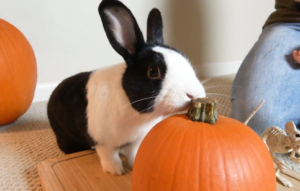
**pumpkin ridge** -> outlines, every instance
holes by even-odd
[[[152,148],[155,144],[156,149],[156,153],[153,153],[153,157],[157,159],[160,154],[160,152],[161,148],[165,146],[166,139],[167,141],[169,137],[169,128],[166,128],[166,126],[171,124],[174,123],[175,125],[176,121],[173,122],[169,123],[162,123],[163,125],[158,129],[154,129],[154,131],[151,131],[148,133],[156,133],[155,131],[161,131],[161,135],[162,135],[158,141],[154,144],[152,144]],[[160,177],[160,172],[162,167],[157,166],[153,166],[151,165],[153,164],[148,164],[152,166],[151,169],[152,169],[153,174],[151,179],[149,182],[150,185],[149,190],[153,190],[156,189],[151,187],[154,186],[156,185],[156,183],[153,179],[153,178],[155,179],[158,177]],[[159,169],[156,168],[158,167]]]
[[[253,168],[248,168],[247,170],[248,174],[247,172],[245,175],[248,180],[251,177],[256,177],[257,179],[258,175],[256,170],[258,169],[255,169],[251,166],[258,166],[256,165],[257,164],[253,165],[254,161],[252,159],[251,161],[249,157],[246,157],[245,160],[246,160],[246,164],[252,167]],[[256,160],[261,157],[261,154],[259,154],[255,151],[257,151],[257,148],[251,147],[249,148],[248,146],[248,153],[252,155],[251,159],[254,158],[256,159],[254,160]],[[253,145],[253,143],[251,143],[255,140],[251,139],[253,140],[249,140],[247,144],[249,144]],[[247,182],[250,184],[251,184],[251,182]],[[258,165],[262,166],[261,164]],[[256,161],[255,161],[256,163],[258,162]],[[275,170],[274,173],[275,175]],[[260,179],[259,177],[258,179]],[[256,157],[253,157],[254,156]]]
[[[23,73],[21,72],[27,72],[25,71],[21,71],[19,65],[14,63],[21,63],[23,60],[25,55],[24,54],[22,50],[21,52],[20,46],[24,46],[23,43],[23,39],[20,38],[17,40],[21,42],[19,43],[17,43],[15,39],[9,34],[7,32],[6,38],[9,38],[10,42],[9,44],[12,44],[11,48],[10,48],[14,56],[15,55],[22,55],[19,57],[14,57],[13,64],[10,65],[13,66],[13,71],[17,71],[14,73],[19,74]],[[15,91],[16,95],[18,95],[21,99],[25,96],[26,99],[27,93],[24,89],[26,89],[26,84],[24,87],[24,76],[16,75],[12,75],[11,78],[10,83],[13,82],[15,83],[15,86],[19,87],[16,89],[11,90],[14,91]],[[20,110],[20,115],[24,114],[27,109],[25,109],[28,103],[24,101],[19,102],[19,104],[20,105],[21,105],[22,110]],[[26,70],[26,68],[28,68],[27,64],[26,67],[22,70]],[[23,37],[25,38],[24,34]]]
[[[243,158],[238,157],[234,157],[233,163],[235,170],[235,176],[245,178],[241,176],[245,176],[249,175],[246,173],[246,175],[243,175],[243,171],[244,172],[247,170],[245,165],[243,165]],[[232,132],[230,140],[234,141],[234,145],[236,145],[240,146],[239,143],[239,141],[236,136],[240,130],[238,129],[233,129],[236,130]],[[244,187],[246,188],[250,185],[245,185],[245,186],[242,184],[244,184],[241,180],[241,178],[239,178],[238,180],[237,178],[237,183],[235,184],[239,185],[243,185]],[[237,156],[241,155],[241,153],[237,153],[233,148],[231,151],[232,156]],[[244,170],[241,170],[242,169]]]
[[[196,156],[199,156],[199,159],[197,160],[196,167],[197,169],[201,169],[200,164],[201,164],[202,156],[201,149],[202,147],[198,145],[201,145],[202,139],[203,130],[202,128],[200,133],[195,133],[198,147],[197,148],[197,152]],[[199,181],[200,179],[200,172],[198,172],[195,178],[197,186],[196,184],[195,188],[196,186],[196,190],[200,190],[200,186],[201,182]]]
[[[251,183],[253,181],[246,181],[249,180],[254,176],[249,174],[249,168],[251,172],[253,170],[252,166],[251,161],[249,157],[243,153],[232,152],[230,153],[234,156],[241,156],[239,157],[234,157],[236,162],[235,166],[233,163],[235,169],[234,172],[235,172],[235,176],[240,177],[236,179],[236,188],[249,190],[248,189],[250,185],[248,183]],[[238,150],[245,150],[242,148],[245,144],[248,150],[249,141],[251,142],[251,140],[247,141],[249,140],[248,135],[246,132],[241,135],[242,130],[244,131],[248,129],[244,129],[244,125],[242,129],[240,128],[236,128],[236,123],[241,123],[237,121],[233,121],[232,123],[231,121],[232,126],[232,130],[231,134],[229,134],[231,142],[232,143],[234,147],[239,148]],[[240,168],[244,170],[241,172]],[[249,151],[250,150],[245,151],[248,153]],[[234,149],[231,150],[234,151]]]
[[[216,162],[215,160],[217,157],[219,162],[220,161],[217,165],[220,174],[216,176],[220,178],[218,180],[210,181],[208,182],[212,183],[215,181],[223,182],[221,184],[217,184],[218,185],[222,185],[222,189],[223,191],[225,187],[227,191],[228,189],[229,191],[229,186],[227,183],[228,172],[226,170],[226,161],[224,161],[224,154],[226,154],[224,150],[219,148],[222,148],[226,145],[223,145],[223,139],[222,135],[220,131],[222,131],[222,128],[218,127],[218,125],[211,125],[215,128],[217,128],[213,131],[211,131],[211,139],[214,140],[215,149],[216,149],[214,153],[215,155],[215,157],[213,159],[214,162]],[[210,176],[215,176],[214,167],[215,166],[213,166],[210,171]],[[220,190],[220,188],[215,188],[214,185],[217,185],[215,184],[211,185],[210,186],[211,190]],[[218,122],[220,122],[221,119],[219,118]]]
[[[188,127],[185,128],[185,124],[189,123],[186,121],[179,121],[176,125],[179,127],[180,127],[180,129],[178,128],[176,132],[174,132],[174,133],[176,137],[176,142],[181,143],[177,149],[180,151],[180,150],[184,151],[184,150],[180,148],[184,147],[185,149],[184,144],[185,144],[183,140],[186,140],[186,135],[187,135],[190,128]],[[175,164],[175,168],[173,168],[173,173],[171,173],[172,175],[171,182],[174,182],[175,176],[179,173],[175,173],[180,169],[179,165],[180,163],[178,162],[180,158],[179,156],[183,154],[179,152],[176,152],[176,156],[174,157],[176,160]],[[174,190],[174,186],[177,187],[178,182],[174,184],[171,184],[171,189],[169,190]],[[180,137],[177,137],[178,135],[177,136],[178,132],[183,128],[184,128],[184,132],[179,133]],[[172,137],[168,137],[172,140],[175,140],[170,138]],[[182,164],[186,166],[187,164]],[[186,163],[186,161],[184,162]]]
[[[170,147],[174,149],[179,150],[181,150],[177,147],[173,145],[173,140],[180,140],[178,136],[178,132],[181,130],[181,126],[177,124],[180,124],[181,122],[179,118],[176,122],[176,128],[172,130],[171,129],[172,127],[167,128],[169,132],[168,133],[169,135],[164,143],[165,145],[165,142],[169,142],[170,143]],[[170,161],[169,161],[167,165],[172,163],[172,167],[173,173],[167,174],[164,175],[169,176],[171,175],[172,179],[174,179],[175,173],[178,168],[178,156],[182,153],[176,152],[176,154],[175,159],[177,160],[176,162]],[[183,134],[179,134],[182,141],[183,138]],[[172,190],[172,184],[170,184],[171,188],[166,190]],[[168,156],[164,159],[169,159]],[[161,170],[160,168],[158,172],[161,172]],[[171,149],[167,149],[168,152]],[[182,145],[180,144],[179,146],[181,147]],[[166,164],[164,163],[162,162],[162,164]],[[180,142],[182,142],[181,141],[177,141]]]
[[[229,150],[230,152],[233,157],[232,165],[235,170],[234,171],[233,170],[234,174],[230,174],[230,177],[236,178],[236,186],[235,190],[248,188],[250,186],[244,184],[246,183],[240,180],[250,179],[250,178],[247,173],[242,173],[245,172],[246,172],[249,167],[249,165],[244,165],[245,163],[244,157],[235,157],[238,156],[245,156],[244,153],[236,152],[236,150],[234,149]],[[240,148],[241,147],[240,143],[241,139],[245,140],[245,136],[243,137],[238,136],[236,135],[240,135],[241,129],[239,128],[232,128],[232,132],[233,133],[229,134],[230,139],[236,148]],[[232,124],[233,126],[235,125],[233,124]],[[243,169],[242,171],[240,170]],[[245,177],[246,175],[246,179]]]
[[[256,141],[258,142],[253,142],[253,146],[255,144],[255,148],[257,149],[254,149],[254,147],[251,147],[252,153],[254,156],[255,154],[256,163],[259,163],[260,166],[264,166],[268,165],[272,167],[269,168],[272,168],[274,171],[274,176],[275,174],[275,168],[273,167],[273,163],[271,164],[265,164],[263,160],[262,162],[262,158],[264,158],[269,157],[271,161],[272,160],[271,155],[262,157],[260,153],[263,153],[261,152],[258,153],[258,149],[261,150],[265,149],[266,150],[267,150],[269,154],[269,152],[265,144],[259,144],[260,142]],[[265,171],[254,171],[254,169],[252,169],[252,173],[256,176],[254,177],[258,177],[257,179],[260,183],[260,185],[264,185],[268,184],[266,182],[262,182],[262,177],[264,177],[266,176]],[[255,133],[254,130],[253,133]],[[275,178],[276,180],[276,177]]]
[[[12,70],[12,64],[8,58],[7,54],[8,54],[6,50],[5,51],[4,46],[7,46],[5,45],[10,43],[7,42],[5,43],[1,43],[0,46],[1,44],[1,49],[3,54],[0,56],[3,56],[5,61],[5,62],[2,63],[8,63],[10,67],[9,69]],[[2,42],[8,41],[5,39],[1,39]],[[0,31],[1,32],[4,33],[1,29]],[[1,35],[3,34],[0,33],[0,34]],[[9,77],[11,77],[10,75]]]

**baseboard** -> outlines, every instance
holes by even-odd
[[[236,73],[242,62],[243,61],[234,61],[230,62],[227,62],[213,63],[198,65],[194,66],[195,69],[198,75],[198,76],[205,77],[214,76],[218,76]],[[38,102],[50,100],[49,99],[52,92],[58,84],[60,82],[56,82],[54,83],[38,83],[37,85],[33,102]]]
[[[33,102],[37,102],[48,101],[50,97],[51,94],[58,84],[58,82],[56,83],[39,83],[37,84],[34,97]]]
[[[203,77],[219,76],[232,74],[237,73],[238,70],[242,62],[243,61],[239,60],[237,61],[225,62],[213,63],[203,64],[194,66],[195,69],[198,75],[198,76]]]

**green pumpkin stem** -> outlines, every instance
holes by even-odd
[[[197,98],[192,100],[187,114],[189,118],[193,121],[206,122],[206,123],[215,124],[218,119],[218,114],[216,108],[217,104],[215,100],[210,98],[206,98]]]

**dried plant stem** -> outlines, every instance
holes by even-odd
[[[262,101],[252,112],[245,121],[244,124],[247,125],[250,120],[256,113],[261,107],[263,105],[265,101],[266,100],[262,100]]]

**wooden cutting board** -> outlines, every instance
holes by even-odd
[[[126,174],[121,176],[110,175],[106,173],[102,170],[98,156],[94,151],[85,151],[77,153],[63,156],[52,159],[49,159],[38,164],[38,171],[43,189],[45,191],[88,191],[131,191],[131,171],[126,168]],[[122,158],[124,165],[126,166],[125,158]]]
[[[38,170],[42,186],[44,191],[131,191],[131,177],[132,173],[126,166],[125,158],[122,158],[126,171],[126,174],[121,176],[116,176],[108,174],[102,171],[98,156],[94,151],[85,151],[77,153],[63,156],[52,159],[49,159],[38,164]],[[294,186],[294,188],[287,188],[277,182],[277,191],[300,191],[300,181],[293,177],[298,177],[300,180],[300,174],[292,170],[288,170],[283,176],[289,180]]]

